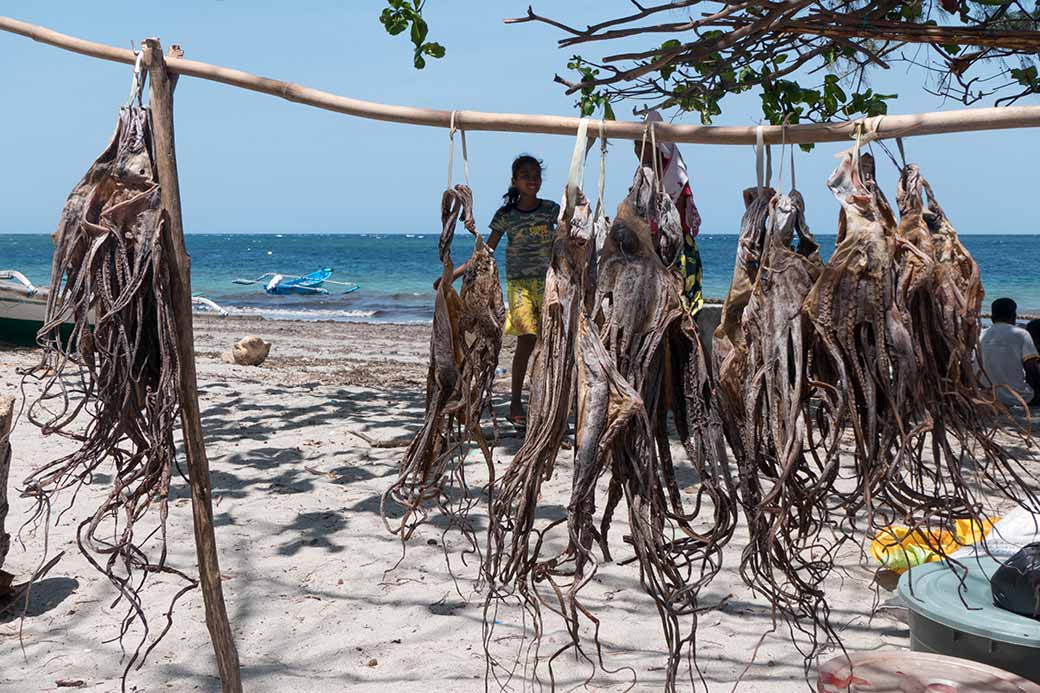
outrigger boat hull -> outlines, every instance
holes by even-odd
[[[47,306],[47,290],[40,290],[32,295],[28,295],[23,287],[0,281],[0,342],[22,346],[36,346],[36,334],[43,327]],[[71,333],[71,323],[67,327]]]
[[[37,345],[37,335],[44,323],[46,314],[49,290],[36,288],[20,273],[4,270],[0,275],[0,343],[31,347]],[[193,308],[208,309],[225,318],[229,312],[208,298],[196,294],[192,299]],[[71,335],[73,323],[65,323],[62,327],[62,335],[65,340]],[[88,323],[93,324],[94,318],[92,310],[88,315]]]
[[[324,268],[298,278],[286,279],[281,275],[275,275],[265,288],[266,293],[274,295],[302,294],[311,295],[326,295],[330,292],[321,286],[333,273],[332,268]]]

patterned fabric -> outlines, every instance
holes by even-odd
[[[687,232],[684,236],[684,249],[679,259],[681,273],[684,279],[684,287],[683,304],[693,317],[700,311],[704,304],[702,293],[702,266],[700,256],[694,236]]]
[[[506,319],[505,334],[516,336],[532,334],[536,335],[540,333],[541,316],[545,290],[545,283],[544,279],[507,279],[506,285],[508,306]]]
[[[692,193],[681,156],[673,149],[674,156],[663,160],[666,176],[668,171],[681,168],[683,184],[677,189],[668,187],[668,177],[665,178],[665,190],[672,198],[680,212],[684,238],[684,248],[679,260],[679,268],[684,280],[683,303],[692,316],[696,316],[704,304],[702,293],[702,265],[695,239],[699,232],[701,218],[693,199]]]
[[[508,239],[506,254],[506,280],[519,279],[536,279],[543,280],[550,264],[553,237],[560,210],[558,203],[540,198],[538,207],[530,211],[521,211],[514,205],[500,207],[490,224],[492,230],[505,234]]]

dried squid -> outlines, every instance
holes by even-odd
[[[536,518],[542,482],[551,477],[559,450],[566,434],[576,376],[576,357],[580,323],[590,297],[585,288],[594,242],[594,220],[584,195],[576,187],[565,194],[574,196],[571,206],[565,196],[553,242],[551,262],[546,276],[541,330],[531,373],[531,394],[526,438],[499,482],[494,486],[489,509],[490,523],[483,571],[488,587],[486,614],[498,609],[504,600],[515,600],[530,617],[533,634],[530,646],[537,648],[542,632],[541,605],[546,601],[536,588],[567,559],[560,557],[546,559],[540,555],[546,533],[564,523],[565,519],[551,520],[546,526],[536,527]],[[486,615],[485,643],[492,675],[498,676],[498,661],[489,650],[493,628]],[[579,538],[575,546],[583,546],[586,540]],[[573,530],[581,536],[581,526]],[[574,590],[581,586],[576,578]]]
[[[661,193],[650,169],[640,168],[626,201],[621,203],[605,243],[600,264],[597,305],[604,306],[602,339],[618,370],[642,401],[647,417],[632,417],[610,446],[610,485],[599,537],[605,557],[610,557],[607,530],[615,507],[622,496],[627,503],[632,546],[638,560],[642,586],[655,603],[664,629],[668,653],[666,689],[674,690],[683,650],[694,647],[699,592],[721,568],[721,551],[735,528],[735,509],[731,476],[722,443],[721,417],[715,407],[709,372],[695,327],[680,300],[682,281],[674,267],[673,244],[668,240],[681,225],[671,199]],[[667,434],[667,413],[673,412],[676,428],[700,484],[692,509],[684,508]],[[704,529],[694,531],[692,524],[706,508],[705,497],[710,501],[714,520]],[[689,617],[691,626],[684,631],[679,620]]]
[[[492,387],[502,341],[505,312],[493,251],[476,231],[472,193],[467,186],[457,185],[443,194],[441,209],[442,231],[438,247],[443,272],[436,293],[427,384],[425,420],[400,462],[398,479],[382,496],[381,511],[388,529],[406,541],[429,514],[425,504],[432,502],[457,523],[474,548],[475,540],[466,520],[466,514],[474,502],[467,490],[463,462],[472,441],[482,450],[492,482],[494,478],[491,449],[480,425],[484,411],[491,411]],[[466,268],[460,293],[451,285],[455,268],[451,255],[451,246],[459,216],[475,239],[474,249]],[[392,521],[387,515],[388,499],[404,507],[404,515]]]
[[[175,453],[173,435],[178,409],[178,366],[170,286],[168,217],[161,205],[153,154],[148,111],[138,103],[122,108],[112,140],[68,197],[53,237],[55,248],[46,320],[37,337],[42,349],[41,363],[26,376],[40,381],[41,393],[28,409],[28,417],[47,434],[57,434],[75,441],[78,449],[33,471],[24,481],[23,494],[37,499],[36,519],[47,516],[55,494],[91,483],[97,473],[112,463],[112,489],[98,508],[78,526],[77,540],[86,558],[111,581],[129,605],[121,636],[136,622],[142,629],[141,644],[128,660],[127,671],[137,662],[149,631],[140,593],[149,573],[176,574],[189,583],[173,601],[194,585],[194,581],[166,564],[166,523],[171,475]],[[158,561],[148,558],[144,545],[154,538],[160,544]],[[156,525],[143,530],[138,525],[148,515]],[[74,325],[71,335],[61,329],[66,321]],[[170,628],[169,614],[160,638]]]
[[[740,494],[749,526],[749,543],[742,556],[741,569],[745,582],[768,599],[794,628],[812,628],[817,620],[826,625],[828,608],[822,585],[832,566],[832,555],[841,542],[830,543],[822,534],[828,522],[829,493],[839,471],[835,458],[827,467],[821,466],[820,451],[836,443],[826,430],[814,430],[810,398],[814,391],[810,354],[812,328],[802,306],[823,268],[817,245],[806,224],[803,197],[796,191],[774,195],[768,206],[768,218],[757,276],[741,319],[745,343],[747,371],[743,387],[745,434],[742,446]],[[816,643],[816,633],[806,629]]]
[[[743,330],[742,317],[751,295],[761,262],[765,244],[769,204],[775,193],[771,187],[759,186],[743,190],[745,212],[742,218],[733,278],[724,302],[719,326],[715,330],[712,354],[717,377],[720,405],[724,413],[727,439],[737,458],[741,460],[745,429],[742,387],[747,369],[746,341]]]

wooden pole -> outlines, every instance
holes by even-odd
[[[13,418],[14,397],[2,396],[0,400],[0,569],[2,568],[10,546],[10,537],[5,531],[5,522],[9,509],[6,492],[11,463],[12,454],[9,439]],[[0,596],[9,592],[13,576],[0,570]]]
[[[452,120],[452,111],[381,104],[346,97],[292,83],[262,77],[234,69],[195,61],[172,58],[166,61],[169,73],[192,76],[271,95],[318,108],[374,120],[447,128]],[[1032,127],[1040,126],[1040,106],[1011,106],[996,108],[966,109],[910,115],[886,116],[878,122],[877,134],[879,138],[907,137],[934,134]],[[546,115],[490,113],[464,110],[455,112],[455,125],[466,130],[576,135],[579,118]],[[131,64],[136,60],[132,51],[84,40],[6,17],[0,17],[0,30],[25,36],[39,42],[96,58]],[[660,139],[681,143],[728,144],[755,144],[756,126],[703,126],[657,124],[654,129]],[[833,123],[763,127],[764,142],[772,144],[787,143],[798,144],[847,141],[853,136],[855,121]],[[604,128],[607,138],[637,140],[643,137],[644,126],[641,122],[607,121]]]
[[[175,150],[173,116],[173,89],[158,39],[150,38],[143,41],[143,64],[148,68],[152,132],[162,205],[168,215],[165,255],[170,265],[170,279],[176,328],[180,383],[180,415],[191,490],[195,540],[207,625],[215,652],[224,693],[241,693],[240,665],[224,601],[213,522],[209,468],[200,420],[194,347],[190,279],[190,260],[184,240]]]

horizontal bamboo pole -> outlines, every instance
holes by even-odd
[[[448,128],[452,119],[452,111],[382,104],[350,98],[292,83],[262,77],[238,70],[191,60],[169,58],[166,66],[171,73],[201,78],[283,98],[287,100],[331,111],[374,120]],[[934,134],[1034,127],[1040,126],[1040,106],[1011,106],[886,116],[875,122],[878,138],[907,137]],[[493,113],[463,110],[454,112],[455,126],[471,131],[515,132],[572,135],[577,131],[579,118],[545,115]],[[100,59],[133,64],[135,57],[132,51],[88,41],[6,17],[0,17],[0,30],[21,35],[39,42]],[[659,124],[654,127],[659,139],[681,143],[730,144],[754,144],[756,137],[756,126],[704,126]],[[855,121],[834,123],[763,127],[765,143],[778,144],[783,141],[798,144],[847,141],[853,134]],[[606,121],[604,130],[607,138],[640,140],[644,131],[643,123],[628,121]],[[598,123],[590,131],[598,133]]]

